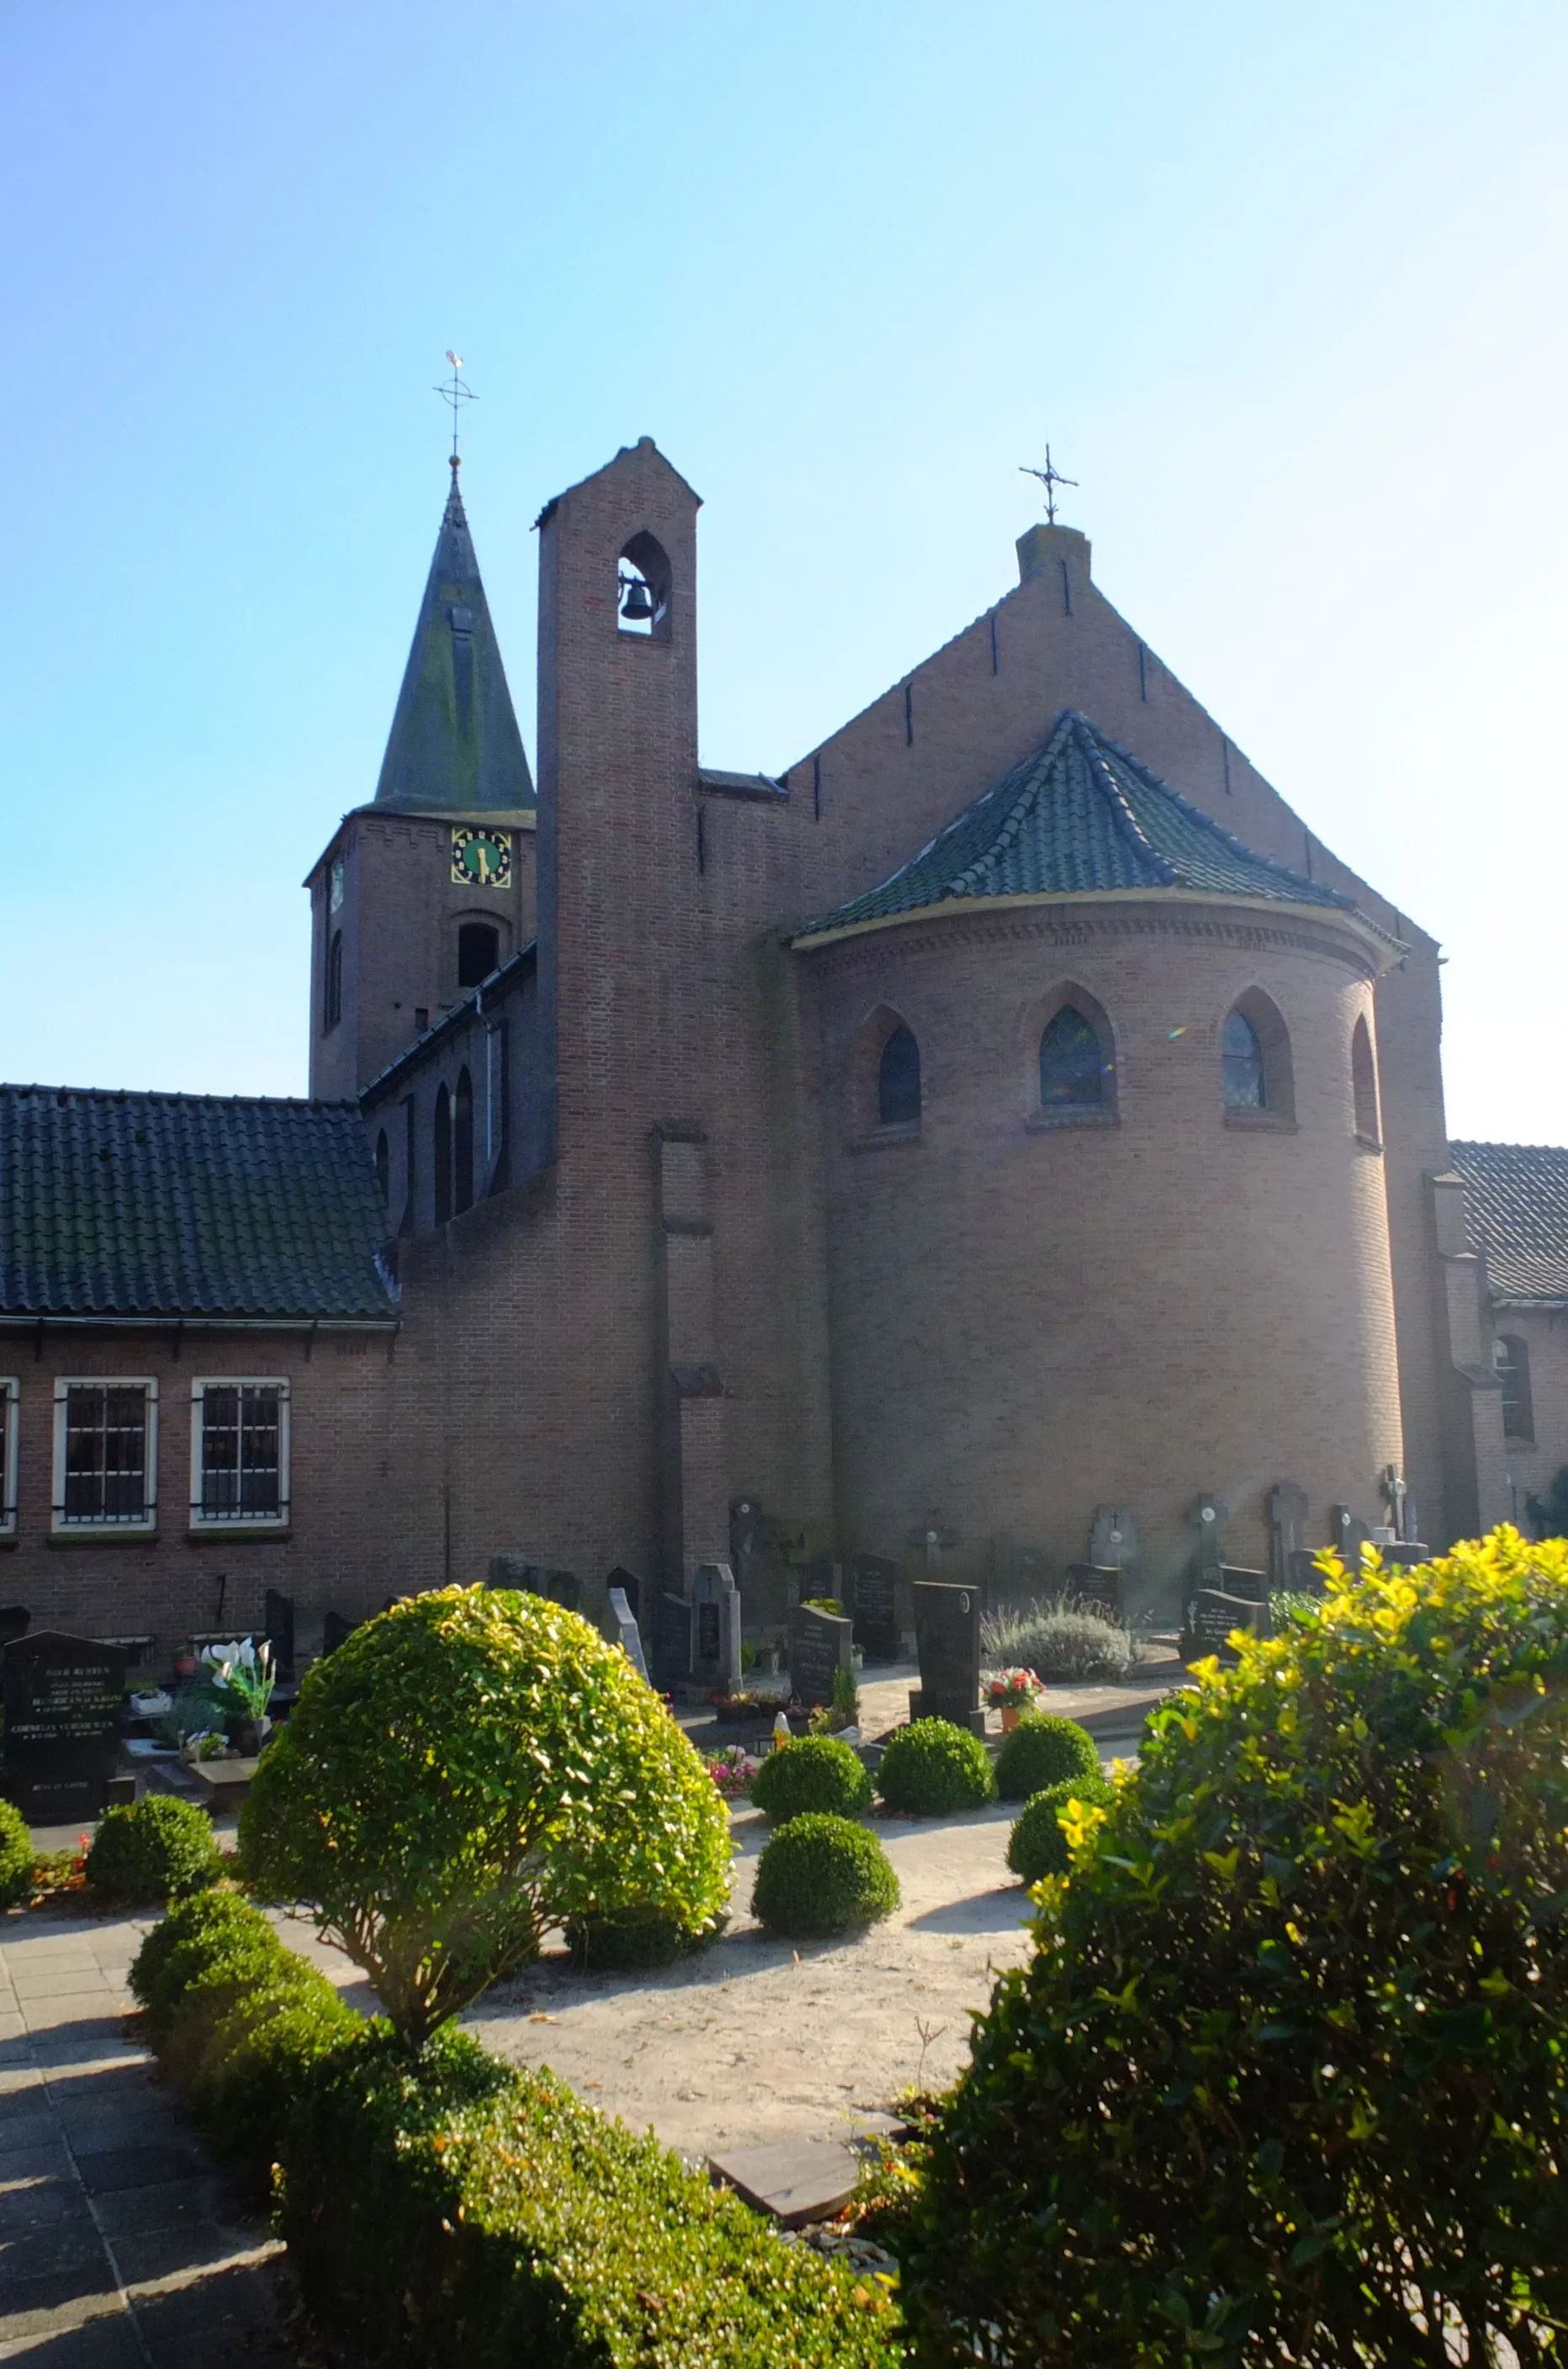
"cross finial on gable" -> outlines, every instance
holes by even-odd
[[[1046,461],[1044,468],[1036,468],[1020,464],[1020,473],[1033,475],[1039,479],[1045,489],[1047,522],[1054,525],[1056,521],[1055,488],[1058,485],[1077,486],[1078,482],[1068,477],[1055,469],[1048,442],[1046,447]]]

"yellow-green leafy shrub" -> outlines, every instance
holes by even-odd
[[[1044,1789],[1029,1800],[1011,1830],[1007,1853],[1008,1866],[1028,1885],[1047,1877],[1066,1875],[1070,1863],[1069,1830],[1073,1822],[1071,1813],[1074,1802],[1099,1808],[1108,1807],[1113,1798],[1112,1786],[1097,1772],[1092,1777],[1067,1778]]]
[[[1234,1670],[1199,1665],[1196,1686],[1151,1718],[1139,1771],[1106,1812],[1084,1811],[1070,1879],[1044,1884],[1033,1963],[1004,1976],[974,2039],[974,2062],[939,2118],[899,2246],[919,2358],[933,2363],[1311,2364],[1406,2364],[1461,2360],[1555,2361],[1568,2308],[1568,1559],[1562,1541],[1531,1547],[1507,1528],[1411,1574],[1330,1572],[1326,1599],[1274,1640],[1245,1642]]]

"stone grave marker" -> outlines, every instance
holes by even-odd
[[[728,1563],[701,1563],[694,1570],[692,1593],[692,1671],[694,1681],[704,1689],[731,1694],[738,1690],[741,1674],[739,1596]]]
[[[280,1682],[290,1683],[293,1680],[295,1655],[294,1627],[294,1606],[292,1598],[269,1586],[265,1593],[263,1631],[266,1642],[271,1646],[274,1672]]]
[[[1185,1609],[1182,1659],[1189,1663],[1214,1654],[1222,1661],[1233,1662],[1236,1656],[1226,1642],[1232,1631],[1242,1630],[1266,1633],[1269,1626],[1266,1604],[1233,1596],[1218,1589],[1197,1589],[1188,1597]]]
[[[30,1825],[49,1825],[97,1817],[108,1804],[114,1778],[126,1662],[122,1649],[62,1632],[44,1631],[10,1642],[0,1655],[0,1705],[4,1705],[4,1786]]]
[[[788,1635],[789,1672],[793,1694],[809,1707],[831,1703],[835,1677],[841,1667],[852,1667],[853,1622],[801,1605],[791,1612]]]
[[[1269,1576],[1271,1588],[1288,1591],[1293,1585],[1294,1557],[1304,1546],[1309,1501],[1305,1491],[1292,1482],[1277,1482],[1268,1492],[1265,1502],[1269,1528]]]
[[[949,1583],[921,1581],[911,1586],[921,1686],[910,1693],[910,1718],[941,1717],[984,1735],[984,1714],[979,1705],[980,1597],[978,1588]]]
[[[1112,1619],[1118,1620],[1122,1618],[1122,1571],[1120,1567],[1101,1565],[1092,1562],[1069,1564],[1065,1570],[1069,1593],[1079,1601],[1103,1610]]]
[[[640,1677],[647,1681],[649,1676],[637,1622],[624,1587],[612,1584],[608,1590],[610,1612],[615,1630],[615,1639],[628,1657]]]
[[[1125,1508],[1101,1505],[1096,1511],[1088,1549],[1088,1563],[1098,1569],[1128,1570],[1138,1558],[1139,1548],[1136,1527],[1130,1515]]]
[[[1334,1505],[1331,1512],[1331,1544],[1353,1577],[1360,1574],[1360,1547],[1370,1540],[1370,1528],[1345,1505]]]
[[[1194,1577],[1200,1586],[1213,1587],[1219,1585],[1219,1568],[1223,1559],[1221,1537],[1230,1511],[1225,1503],[1211,1494],[1207,1494],[1196,1501],[1186,1516],[1196,1537],[1191,1566]]]
[[[661,1688],[671,1689],[688,1685],[692,1677],[693,1651],[693,1607],[686,1597],[662,1591],[655,1600],[652,1635],[654,1680]]]
[[[1227,1564],[1219,1565],[1219,1588],[1220,1593],[1254,1606],[1265,1603],[1268,1593],[1268,1577],[1264,1571]]]
[[[837,1569],[831,1561],[821,1558],[801,1563],[795,1568],[798,1591],[797,1601],[802,1603],[814,1598],[839,1600],[839,1580]]]
[[[874,1555],[856,1555],[852,1562],[853,1641],[860,1645],[868,1660],[887,1661],[898,1659],[900,1646],[898,1594],[901,1572],[898,1562]]]

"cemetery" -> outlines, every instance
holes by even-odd
[[[659,1692],[624,1588],[605,1635],[568,1605],[561,1575],[405,1597],[348,1634],[268,1716],[266,1644],[230,1640],[192,1678],[203,1714],[267,1724],[241,1802],[189,1797],[200,1763],[116,1754],[123,1668],[90,1641],[21,1636],[4,1654],[8,1805],[0,1814],[0,1891],[17,1915],[40,1881],[26,1813],[90,1797],[98,1832],[75,1876],[80,1906],[126,1935],[135,2033],[245,2211],[272,2214],[290,2276],[317,2328],[351,2363],[470,2361],[891,2363],[962,2357],[980,2319],[996,2362],[1150,2361],[1144,2333],[1181,2303],[1219,2358],[1402,2363],[1425,2323],[1464,2332],[1457,2360],[1549,2361],[1568,2259],[1555,2163],[1568,2106],[1557,2041],[1568,2006],[1558,1895],[1568,1896],[1562,1674],[1568,1669],[1568,1547],[1503,1532],[1425,1566],[1324,1564],[1311,1588],[1247,1594],[1230,1567],[1194,1564],[1185,1665],[1150,1639],[1117,1679],[1055,1686],[991,1656],[986,1640],[1106,1618],[1103,1598],[982,1609],[979,1589],[914,1581],[914,1665],[868,1659],[836,1597],[795,1608],[786,1667],[750,1690],[816,1719],[752,1735],[745,1790],[727,1799],[706,1761],[713,1702],[741,1692],[738,1592],[723,1566],[699,1575],[681,1639],[686,1685]],[[1438,2162],[1420,2138],[1436,2112],[1456,2142]],[[1215,1641],[1203,1596],[1246,1610]],[[1063,2242],[1039,2242],[1047,2199]]]

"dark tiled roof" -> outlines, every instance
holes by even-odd
[[[1568,1148],[1455,1141],[1449,1147],[1454,1170],[1466,1181],[1471,1238],[1484,1255],[1493,1296],[1516,1302],[1568,1303]]]
[[[376,791],[376,804],[431,813],[533,810],[534,792],[454,470]]]
[[[354,1104],[0,1086],[0,1314],[390,1320],[397,1310],[377,1253],[388,1230],[363,1126]]]
[[[956,898],[1169,889],[1354,910],[1352,899],[1252,852],[1074,711],[1063,712],[1047,744],[972,804],[911,861],[880,886],[807,925],[802,936],[924,909]]]

